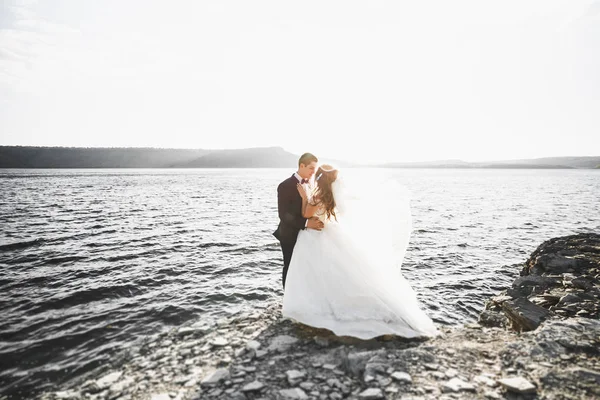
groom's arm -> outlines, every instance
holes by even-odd
[[[279,217],[281,221],[298,229],[305,229],[307,223],[307,219],[302,217],[301,215],[295,214],[291,211],[291,206],[293,202],[293,196],[295,193],[288,190],[282,185],[280,185],[277,190],[278,190],[278,211]]]

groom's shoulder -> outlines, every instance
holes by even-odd
[[[297,181],[297,179],[293,175],[282,181],[278,186],[278,190],[282,188],[290,186],[294,186],[295,188],[295,183],[292,181]]]

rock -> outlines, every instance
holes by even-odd
[[[261,359],[269,353],[265,350],[257,350],[255,353],[255,355],[257,359]]]
[[[430,375],[439,380],[447,378],[445,374],[445,373],[438,371],[434,371],[430,373]]]
[[[478,320],[479,324],[483,326],[490,327],[504,327],[508,325],[508,320],[505,314],[497,311],[489,310],[485,310],[480,313]]]
[[[362,352],[350,352],[347,356],[343,361],[342,367],[348,372],[357,377],[362,376],[368,361],[375,353],[370,351],[364,351]]]
[[[307,373],[295,370],[288,370],[290,371],[286,371],[287,379],[290,385],[294,386],[304,379]]]
[[[178,329],[177,334],[180,336],[184,336],[196,334],[203,334],[204,332],[204,330],[192,327],[182,327]]]
[[[449,378],[453,378],[457,376],[458,375],[458,371],[457,370],[452,368],[448,368],[445,372],[445,376]]]
[[[516,377],[512,378],[508,378],[500,379],[498,382],[508,390],[513,392],[522,393],[531,393],[536,392],[536,387],[526,379],[521,377]]]
[[[80,399],[82,394],[76,391],[69,390],[65,390],[67,391],[59,391],[54,393],[55,399],[60,400],[73,400]]]
[[[359,396],[360,399],[368,400],[373,399],[379,399],[384,398],[383,394],[381,389],[377,388],[369,388],[360,393]]]
[[[490,387],[494,387],[497,386],[497,382],[492,379],[489,378],[489,377],[482,375],[477,375],[479,376],[475,376],[473,380],[477,383],[483,384]]]
[[[454,378],[449,381],[442,384],[442,391],[446,393],[447,392],[475,391],[476,390],[475,386],[458,378]]]
[[[498,399],[502,399],[502,396],[499,394],[495,392],[491,391],[486,391],[484,392],[484,396],[486,399],[490,399],[494,400]]]
[[[314,383],[310,382],[304,382],[299,385],[301,389],[308,390],[308,391],[312,390],[315,385]]]
[[[109,395],[111,396],[115,396],[119,395],[127,388],[132,385],[135,381],[132,377],[128,377],[111,385],[109,389]]]
[[[201,381],[201,385],[204,386],[208,386],[215,385],[224,380],[229,379],[230,374],[228,370],[223,368],[216,370],[208,375]]]
[[[261,346],[261,344],[257,341],[253,340],[246,342],[246,349],[248,350],[252,350],[257,351]]]
[[[553,277],[534,275],[525,275],[517,278],[512,284],[512,288],[531,288],[536,287],[544,289],[544,290],[549,288],[560,287],[562,286],[562,277]],[[528,291],[531,292],[532,288]]]
[[[291,389],[279,390],[280,395],[284,398],[291,399],[308,399],[308,397],[304,391],[302,389],[298,388],[295,388]]]
[[[218,337],[211,341],[211,345],[215,347],[222,347],[227,345],[228,343],[227,339],[226,339],[222,337]]]
[[[168,393],[161,393],[159,394],[155,394],[151,395],[151,400],[169,400],[171,399]]]
[[[507,301],[502,304],[502,308],[511,322],[513,329],[519,331],[530,331],[535,329],[545,320],[551,315],[551,312],[544,308],[537,306],[526,299],[518,298],[513,300]]]
[[[116,383],[122,375],[124,373],[120,372],[114,372],[103,376],[102,378],[98,379],[95,383],[99,390],[102,390],[107,388],[114,383]]]
[[[258,381],[254,381],[252,382],[247,384],[241,389],[243,393],[244,392],[248,392],[257,391],[261,390],[264,386],[264,384]]]
[[[425,363],[424,366],[426,370],[434,371],[439,369],[439,365],[438,364],[430,363]]]
[[[272,352],[282,352],[287,351],[290,347],[298,342],[298,339],[291,336],[285,335],[281,335],[274,338],[267,349],[267,351]]]
[[[398,381],[402,383],[408,383],[408,384],[412,383],[412,378],[409,374],[405,372],[401,372],[397,371],[398,372],[394,372],[391,376],[393,379]]]
[[[234,356],[237,358],[241,357],[242,356],[246,353],[246,348],[239,348],[234,352]]]

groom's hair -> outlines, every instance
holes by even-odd
[[[318,161],[317,157],[310,153],[305,153],[301,155],[298,162],[298,166],[300,166],[300,164],[308,165],[312,162],[318,162]]]

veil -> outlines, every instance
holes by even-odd
[[[376,169],[365,171],[338,171],[337,179],[332,183],[332,190],[336,205],[336,212],[339,228],[347,238],[351,240],[355,249],[378,265],[394,267],[399,271],[409,243],[412,230],[412,220],[410,206],[410,193],[407,188],[396,181],[379,173]]]

